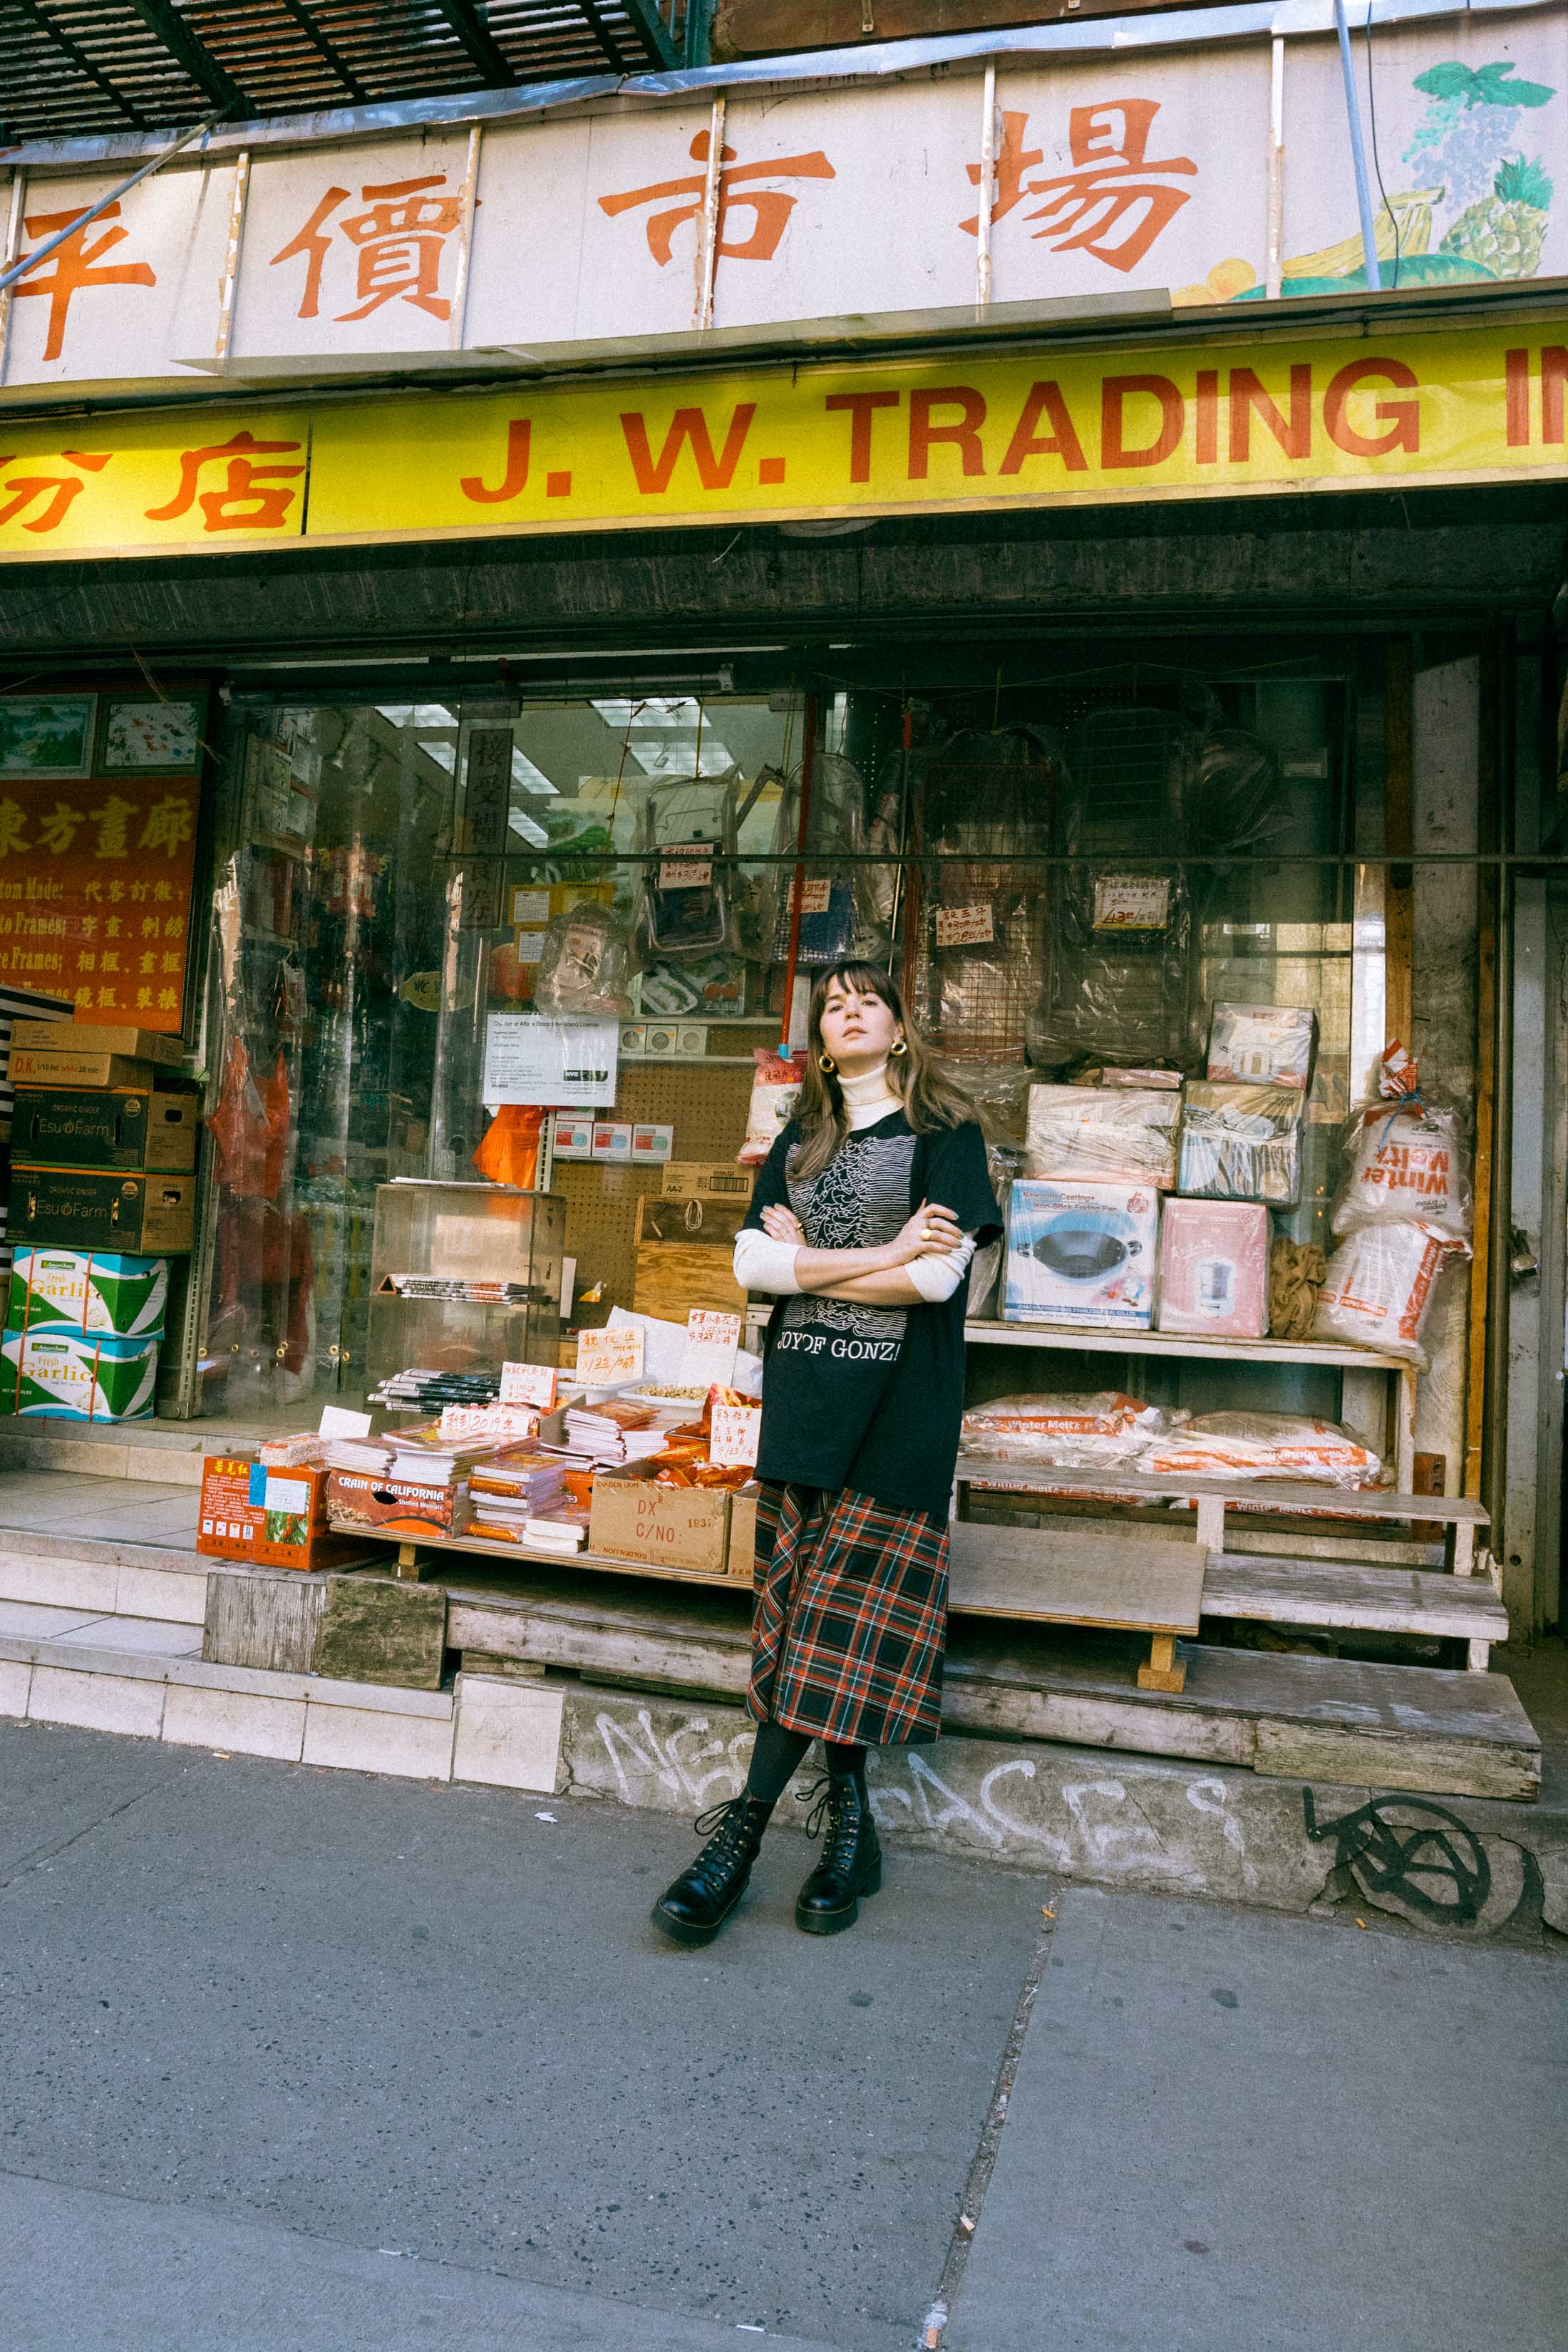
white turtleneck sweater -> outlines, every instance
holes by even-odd
[[[744,1290],[782,1297],[800,1294],[801,1286],[795,1271],[799,1244],[779,1242],[752,1228],[738,1234],[733,1254],[734,1278]],[[839,1082],[848,1115],[848,1128],[851,1134],[874,1125],[903,1108],[901,1097],[889,1087],[886,1059],[877,1068],[858,1077],[841,1076]],[[905,1270],[923,1299],[934,1304],[951,1297],[965,1276],[974,1250],[974,1237],[967,1234],[952,1251],[911,1260]]]

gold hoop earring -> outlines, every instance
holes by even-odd
[[[823,1075],[829,1076],[836,1074],[837,1066],[832,1056],[825,1052],[818,1058],[818,1066]]]
[[[893,1057],[900,1057],[907,1055],[908,1049],[906,1041],[901,1037],[889,1047],[889,1055]]]

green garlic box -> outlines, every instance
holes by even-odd
[[[34,1331],[63,1329],[108,1336],[157,1337],[165,1326],[170,1262],[164,1258],[32,1244],[18,1246],[14,1253],[6,1329]]]

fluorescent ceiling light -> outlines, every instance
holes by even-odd
[[[514,744],[511,767],[512,780],[532,796],[558,796],[558,789],[540,769]]]

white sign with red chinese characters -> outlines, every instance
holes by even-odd
[[[719,1310],[694,1309],[689,1312],[686,1339],[678,1381],[683,1386],[717,1383],[727,1387],[732,1380],[742,1333],[742,1318],[738,1314]]]
[[[792,895],[792,905],[797,901],[802,917],[826,914],[830,910],[831,898],[831,883],[827,878],[816,879],[803,879]]]
[[[665,856],[658,866],[658,887],[662,891],[705,887],[711,883],[712,859],[710,855],[690,854],[679,851]]]
[[[989,903],[958,908],[937,908],[935,915],[935,940],[938,949],[992,942],[994,936],[993,910]]]
[[[558,1373],[555,1368],[517,1361],[504,1361],[501,1368],[500,1395],[502,1403],[532,1405],[547,1411],[552,1409],[556,1401]]]
[[[537,1433],[540,1416],[538,1411],[509,1403],[480,1406],[444,1406],[439,1422],[439,1436],[446,1441],[492,1436],[499,1441],[528,1439]]]
[[[645,1334],[640,1327],[617,1327],[610,1328],[584,1330],[578,1335],[576,1372],[579,1382],[592,1389],[613,1387],[642,1377]]]
[[[1094,884],[1092,926],[1095,930],[1153,930],[1165,929],[1170,919],[1171,884],[1167,877],[1131,875],[1098,877]]]
[[[238,126],[116,196],[130,163],[110,140],[100,165],[57,176],[23,152],[22,248],[37,247],[101,197],[110,206],[16,284],[0,368],[5,388],[142,382],[209,389],[215,372],[249,361],[532,352],[588,342],[658,336],[670,358],[706,328],[956,310],[975,303],[1145,293],[1183,305],[1247,303],[1269,290],[1270,48],[1281,44],[1288,142],[1274,268],[1286,295],[1351,291],[1363,265],[1335,41],[1325,25],[1277,18],[1212,40],[1130,46],[1110,29],[1072,23],[996,37],[986,293],[982,293],[983,62],[955,52],[939,68],[817,76],[780,58],[775,80],[694,94],[676,76],[482,128],[472,150],[467,126],[279,146]],[[1568,88],[1558,11],[1542,7],[1379,25],[1376,126],[1398,258],[1458,288],[1568,274],[1568,206],[1549,198],[1568,140]],[[650,496],[685,462],[718,480],[788,461],[689,413],[668,427],[634,418],[634,454]],[[909,449],[913,478],[926,467],[968,473],[977,422],[960,373],[950,404]],[[530,463],[549,497],[572,497],[564,466],[519,436],[509,483],[476,478],[476,506],[506,511]],[[868,408],[846,411],[846,429],[878,444],[910,420]],[[426,455],[416,437],[387,446],[387,465],[419,468]],[[1510,162],[1523,194],[1498,197],[1499,174]],[[724,98],[721,154],[710,156],[717,95]],[[1032,435],[1036,451],[1057,431],[1047,407]],[[715,162],[711,252],[705,202]]]
[[[708,1457],[716,1465],[732,1466],[755,1466],[758,1457],[762,1415],[762,1406],[718,1405],[713,1410]]]

